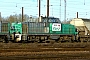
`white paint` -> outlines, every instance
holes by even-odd
[[[59,23],[53,23],[52,26],[52,31],[61,31],[61,24]]]
[[[17,36],[19,37],[15,40],[18,41],[16,42],[21,41],[21,34],[15,34],[15,38]]]

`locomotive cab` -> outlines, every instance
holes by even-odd
[[[17,42],[21,41],[22,31],[22,24],[20,23],[12,23],[10,29],[10,40],[13,41]]]

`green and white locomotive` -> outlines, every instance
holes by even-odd
[[[76,40],[77,31],[74,25],[68,24],[62,24],[59,19],[60,18],[48,17],[50,18],[42,17],[40,21],[36,22],[27,22],[17,23],[13,23],[12,22],[10,31],[11,39],[12,40],[13,40],[17,42],[20,41],[35,42],[48,42],[53,41],[57,42],[66,41],[71,41],[69,42]]]
[[[32,21],[24,22],[14,22],[10,24],[8,22],[6,26],[8,27],[7,32],[8,33],[3,34],[7,37],[5,37],[5,41],[10,41],[17,42],[21,41],[32,42],[49,42],[53,41],[58,42],[67,41],[72,42],[76,40],[77,40],[77,34],[78,34],[77,30],[74,25],[68,24],[62,24],[59,19],[60,18],[50,17],[46,18],[48,17],[41,17],[38,22],[33,21],[31,22]]]

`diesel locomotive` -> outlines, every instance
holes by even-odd
[[[77,34],[78,34],[77,30],[75,26],[70,24],[62,24],[59,19],[60,18],[50,17],[46,18],[48,17],[40,17],[38,21],[34,22],[36,21],[32,22],[34,21],[19,22],[17,22],[11,23],[9,30],[8,29],[9,34],[8,41],[18,42],[22,41],[31,42],[39,42],[37,43],[42,42],[53,42],[51,41],[57,42],[61,42],[66,41],[71,42],[79,40],[77,38]]]

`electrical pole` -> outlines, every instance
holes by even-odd
[[[22,8],[22,24],[24,19],[23,7]],[[23,23],[22,25],[22,34],[23,32]]]
[[[49,17],[49,0],[47,0],[47,17]]]
[[[41,11],[40,7],[41,9],[41,0],[38,0],[38,13],[40,18]]]
[[[61,0],[60,1],[60,21],[61,19]]]
[[[66,0],[64,0],[65,4],[65,7],[64,18],[66,24]]]
[[[84,1],[84,6],[85,4],[85,0]]]
[[[23,12],[23,6],[22,9],[22,23],[24,18],[23,15],[24,15]]]
[[[78,18],[78,11],[76,15],[77,17],[75,18]]]
[[[1,16],[1,11],[0,14],[0,21],[2,21]]]

